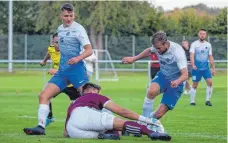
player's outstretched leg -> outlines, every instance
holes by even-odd
[[[169,134],[164,133],[160,133],[149,130],[145,125],[142,125],[132,121],[126,121],[123,126],[124,131],[126,131],[132,134],[138,134],[136,135],[141,134],[148,135],[148,137],[149,137],[153,140],[158,140],[169,141],[171,140],[171,136],[167,135]]]
[[[45,135],[45,129],[41,126],[39,125],[33,128],[24,128],[23,131],[28,135]]]

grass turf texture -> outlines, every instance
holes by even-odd
[[[64,138],[63,135],[64,122],[67,108],[70,102],[67,96],[63,94],[52,100],[54,116],[56,121],[46,128],[46,136],[26,136],[22,130],[25,127],[33,127],[37,125],[38,93],[43,88],[44,80],[42,72],[18,72],[11,74],[1,72],[0,75],[1,78],[0,83],[0,142],[3,143],[41,143],[39,142],[46,143],[52,142],[59,143],[85,143],[89,142],[94,143],[105,142],[134,143],[138,142],[142,143],[155,142],[162,142],[160,141],[152,141],[144,135],[142,138],[136,138],[132,136],[128,137],[121,137],[120,141],[88,139],[74,139]],[[217,72],[217,75],[213,79],[213,85],[214,89],[212,99],[212,107],[205,106],[205,89],[206,85],[205,82],[201,82],[197,91],[196,102],[197,106],[193,107],[189,105],[189,96],[183,94],[173,111],[167,113],[161,120],[166,130],[172,137],[171,142],[176,143],[227,143],[227,77],[226,72]],[[119,82],[101,82],[102,89],[101,93],[109,97],[114,101],[122,106],[141,114],[142,106],[146,91],[147,77],[147,72],[141,73],[119,73]],[[159,95],[156,99],[154,108],[156,108],[160,101],[162,95]],[[47,75],[47,79],[51,76]]]

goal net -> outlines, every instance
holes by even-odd
[[[118,76],[115,68],[114,65],[113,61],[108,50],[94,50],[95,54],[97,57],[97,62],[95,63],[95,67],[96,81],[100,82],[101,81],[118,81]]]

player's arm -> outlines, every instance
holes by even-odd
[[[187,60],[183,49],[176,51],[175,56],[176,54],[177,63],[178,67],[180,70],[181,74],[177,80],[171,81],[171,87],[176,88],[179,84],[188,79],[188,75],[187,64]]]
[[[157,125],[158,120],[154,119],[153,120],[151,119],[140,115],[127,109],[121,107],[117,104],[109,100],[110,101],[108,101],[104,104],[104,108],[105,108],[123,117],[133,120],[138,120],[144,122],[148,124],[153,124]]]
[[[212,75],[215,75],[215,68],[214,59],[212,53],[212,49],[210,45],[209,56],[209,61],[211,65],[212,71]]]
[[[40,63],[41,66],[45,66],[48,59],[50,59],[50,54],[47,52],[44,58]]]
[[[72,58],[68,61],[68,64],[74,64],[82,60],[83,60],[88,57],[91,56],[93,51],[92,52],[92,47],[89,40],[88,36],[85,30],[86,29],[81,29],[80,33],[77,37],[77,38],[82,46],[83,46],[84,50],[80,55]]]
[[[195,43],[191,44],[190,51],[190,61],[193,69],[196,70],[197,68],[195,64],[194,58],[195,54],[195,48],[194,44]]]
[[[140,59],[145,58],[149,56],[150,56],[151,52],[151,48],[147,48],[139,54],[135,56],[131,57],[125,57],[122,59],[122,63],[126,64],[130,64],[135,62],[136,61]]]

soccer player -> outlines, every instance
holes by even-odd
[[[212,47],[210,43],[205,40],[207,36],[207,33],[205,29],[200,29],[198,33],[198,37],[199,39],[195,41],[191,44],[190,53],[191,64],[193,69],[192,70],[192,79],[193,83],[192,87],[190,91],[190,105],[196,106],[194,105],[196,105],[195,101],[196,91],[198,84],[202,77],[206,80],[207,85],[206,92],[206,106],[212,106],[210,99],[212,95],[213,88],[212,87],[212,74],[214,77],[215,73],[215,68],[214,59],[212,53]],[[208,62],[209,59],[211,66],[211,72],[210,70]]]
[[[57,33],[53,35],[52,40],[52,46],[51,44],[48,48],[48,50],[44,58],[40,63],[41,66],[45,66],[48,59],[51,59],[53,67],[52,65],[52,67],[49,71],[48,73],[52,75],[53,75],[57,72],[59,68],[60,58],[60,52],[58,44],[58,35]],[[62,92],[68,95],[71,101],[73,101],[75,100],[81,95],[78,89],[76,88],[74,88],[72,84],[71,84],[67,86]],[[49,113],[46,122],[46,126],[50,124],[50,123],[54,121],[54,119],[52,109],[52,104],[50,101],[49,108],[50,112]]]
[[[86,83],[83,87],[83,96],[79,97],[74,103],[70,105],[67,112],[67,116],[65,124],[65,128],[64,135],[73,138],[98,138],[99,132],[104,132],[108,130],[114,130],[121,131],[125,130],[131,133],[136,134],[141,134],[148,135],[151,139],[156,140],[166,140],[168,141],[172,139],[168,134],[164,133],[155,132],[148,129],[147,126],[136,123],[138,122],[124,120],[106,112],[101,112],[102,108],[105,108],[123,117],[134,120],[138,120],[143,122],[149,125],[153,124],[159,126],[160,121],[156,119],[147,118],[129,110],[121,107],[117,104],[112,101],[108,98],[102,95],[98,94],[101,89],[98,85],[91,83]]]
[[[123,57],[122,62],[126,64],[130,64],[138,60],[150,56],[151,52],[155,52],[158,57],[160,66],[160,70],[152,80],[148,91],[144,101],[143,108],[143,116],[147,117],[151,116],[158,119],[162,117],[168,111],[173,109],[181,96],[181,94],[183,91],[183,83],[188,77],[187,64],[186,57],[184,51],[180,45],[168,40],[165,32],[159,31],[153,35],[152,42],[152,47],[146,49],[142,52],[136,56],[130,57]],[[156,111],[151,115],[152,111],[153,104],[153,100],[158,94],[163,93],[163,96],[160,104]]]
[[[188,94],[190,89],[191,89],[191,84],[190,86],[189,80],[191,76],[192,67],[191,64],[188,63],[187,66],[188,64],[187,68],[188,66],[188,78],[184,83],[184,94]],[[187,60],[187,62],[190,62],[190,53],[189,42],[187,40],[183,40],[182,43],[182,48],[184,49]]]
[[[94,53],[93,51],[92,55],[84,59],[84,61],[86,65],[87,74],[90,80],[90,77],[91,79],[94,71],[93,70],[93,65],[97,60],[97,58],[95,54]]]
[[[160,69],[160,67],[159,63],[152,63],[151,66],[150,70],[151,72],[151,78],[152,80]],[[155,54],[157,53],[151,52],[150,59],[153,61],[157,61],[158,59],[157,55]]]
[[[92,54],[92,48],[86,31],[83,26],[78,23],[74,21],[75,16],[74,12],[74,8],[72,4],[66,3],[61,6],[61,12],[60,16],[63,24],[58,27],[58,39],[61,58],[60,59],[60,64],[58,72],[50,79],[48,83],[45,87],[41,92],[39,96],[38,122],[37,126],[33,128],[24,128],[24,133],[31,135],[43,135],[45,127],[46,121],[49,111],[49,107],[50,99],[58,94],[66,88],[70,83],[81,92],[84,84],[88,82],[88,78],[86,73],[86,69],[83,60]],[[84,52],[81,52],[84,47]]]

